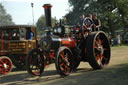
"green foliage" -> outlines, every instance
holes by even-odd
[[[40,29],[41,31],[42,27],[46,26],[45,25],[45,16],[43,15],[41,15],[36,24],[38,29]]]
[[[45,16],[43,15],[41,15],[38,20],[36,24],[37,28],[37,31],[39,35],[41,35],[45,33],[44,30],[45,26],[46,28]],[[52,27],[55,25],[56,19],[54,18],[52,18]]]
[[[2,6],[1,2],[0,5],[0,26],[5,25],[11,25],[15,23],[13,21],[12,23],[12,18],[10,14],[7,14],[6,9],[5,11],[4,6]]]
[[[85,16],[90,13],[96,13],[98,14],[98,18],[102,19],[101,20],[102,27],[101,27],[103,31],[110,33],[110,31],[113,37],[115,36],[115,31],[120,30],[126,30],[128,27],[128,0],[68,0],[71,7],[72,7],[72,11],[71,9],[67,15],[66,13],[67,22],[70,24],[77,24],[78,21],[79,23],[80,17],[81,16],[84,14]]]

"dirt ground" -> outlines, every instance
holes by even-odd
[[[77,71],[77,72],[72,73],[71,75],[63,78],[58,75],[56,71],[55,66],[54,64],[50,65],[49,68],[45,69],[45,70],[44,74],[40,77],[32,77],[25,71],[18,71],[18,70],[14,68],[9,74],[5,75],[0,75],[0,85],[128,85],[128,46],[122,46],[118,47],[112,47],[111,52],[111,59],[110,63],[107,68],[99,70],[93,70],[89,65],[87,62],[81,62],[81,63]]]

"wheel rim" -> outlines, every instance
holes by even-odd
[[[30,66],[29,67],[33,75],[37,76],[41,75],[41,74],[43,70],[43,63],[41,62],[43,62],[41,57],[42,57],[39,53],[35,51],[36,52],[32,52],[32,54],[30,56],[30,62],[29,60]]]
[[[59,63],[59,68],[63,76],[64,75],[68,75],[71,71],[71,65],[72,61],[71,63],[71,57],[72,55],[70,51],[66,49],[65,49],[61,51],[60,51],[58,55],[58,63],[59,61],[58,65]]]
[[[11,71],[12,67],[12,63],[10,59],[5,57],[1,57],[0,62],[0,73],[2,74],[6,74]]]
[[[96,36],[94,43],[94,55],[96,60],[98,64],[102,67],[106,66],[109,62],[110,58],[110,47],[107,39],[104,35],[100,34]]]

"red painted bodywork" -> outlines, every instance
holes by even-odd
[[[70,37],[67,38],[62,38],[61,40],[61,44],[68,47],[73,48],[77,47],[76,46],[76,42],[74,41],[75,40]]]

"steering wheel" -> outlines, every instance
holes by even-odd
[[[86,17],[83,22],[83,25],[81,30],[82,32],[82,36],[85,37],[85,32],[88,36],[88,33],[92,31],[93,21],[88,17]]]

